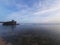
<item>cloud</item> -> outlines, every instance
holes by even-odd
[[[39,11],[33,14],[36,15],[41,15],[45,13],[52,12],[60,9],[60,7],[55,7],[53,8],[41,11]]]
[[[34,1],[32,2],[32,0],[27,1],[30,2],[29,4],[28,3],[26,3],[26,1],[24,2],[24,0],[22,1],[20,0],[19,1],[18,0],[6,0],[5,2],[2,0],[4,3],[3,4],[6,5],[7,8],[10,10],[12,10],[12,12],[10,14],[8,14],[8,16],[6,17],[7,20],[12,20],[13,19],[22,23],[49,23],[49,22],[60,22],[60,13],[59,12],[60,12],[60,1],[59,0],[39,0],[34,2]],[[32,4],[31,6],[30,4]],[[20,2],[22,2],[20,3]],[[17,10],[15,11],[15,10]],[[17,1],[18,1],[18,2]],[[20,2],[19,1],[20,1]],[[30,1],[31,1],[31,2]],[[19,3],[18,2],[19,2]],[[32,2],[32,3],[31,2]],[[14,10],[14,11],[13,11]]]

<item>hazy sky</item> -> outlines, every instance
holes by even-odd
[[[14,19],[15,20],[22,23],[59,23],[60,21],[60,0],[0,0],[0,21],[5,21]]]

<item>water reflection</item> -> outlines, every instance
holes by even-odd
[[[60,25],[59,26],[57,25],[40,25],[36,24],[38,25],[35,24],[33,25],[27,25],[13,26],[4,26],[0,27],[1,30],[3,30],[2,33],[4,33],[3,38],[7,43],[12,43],[14,45],[60,45],[60,36],[59,38],[60,34],[58,32],[60,31],[57,30],[57,26],[58,28]],[[59,28],[59,29],[60,29],[60,28]]]
[[[0,36],[2,36],[13,35],[15,32],[16,26],[14,25],[10,25],[12,26],[0,26],[0,30],[1,28],[0,32]]]

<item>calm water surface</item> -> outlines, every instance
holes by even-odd
[[[49,25],[45,24],[20,24],[22,25],[10,26],[6,26],[0,25],[0,37],[3,37],[4,41],[5,39],[7,43],[9,42],[13,44],[14,45],[18,45],[16,44],[21,45],[60,45],[60,25],[53,25],[47,24]],[[22,42],[22,40],[23,40],[23,41]],[[25,42],[24,43],[24,41],[25,41]]]

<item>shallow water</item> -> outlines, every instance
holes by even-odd
[[[51,24],[53,25],[47,24],[49,25],[45,24],[19,24],[21,25],[11,26],[6,26],[0,25],[0,37],[1,37],[8,43],[9,42],[13,44],[14,45],[18,45],[16,44],[20,45],[36,45],[34,44],[39,45],[60,45],[60,25],[55,25]],[[22,40],[23,40],[23,41],[22,42]],[[23,43],[24,43],[25,44],[23,44]]]

